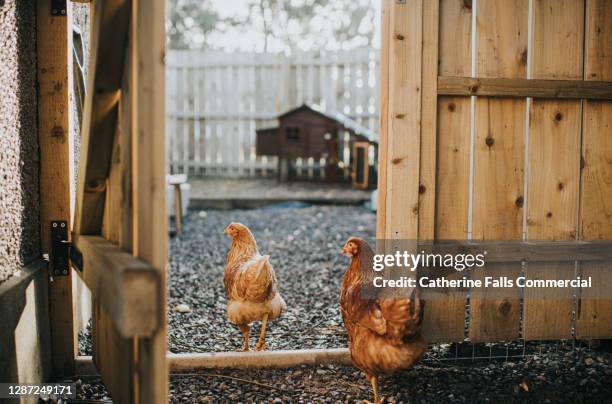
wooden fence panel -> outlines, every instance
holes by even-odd
[[[584,240],[612,239],[612,101],[585,101],[583,110],[582,179],[581,183],[580,236]],[[581,277],[593,277],[594,289],[581,291],[576,323],[576,337],[581,338],[606,338],[612,334],[612,280],[609,274],[612,269],[610,263],[606,265],[582,264],[580,270]],[[588,0],[586,9],[588,23],[586,31],[585,67],[584,80],[612,81],[612,3],[605,0]]]
[[[257,177],[274,175],[277,165],[276,157],[255,156],[255,129],[277,126],[276,115],[304,103],[317,104],[327,110],[344,113],[367,127],[377,130],[378,126],[378,51],[369,47],[350,51],[324,52],[298,52],[290,57],[273,54],[236,52],[228,53],[209,51],[168,51],[167,73],[168,94],[167,105],[168,117],[167,138],[171,171],[197,175]],[[321,166],[326,162],[298,159],[295,167],[299,174],[308,178],[322,174]]]
[[[417,234],[420,239],[527,240],[609,240],[612,236],[612,144],[611,138],[612,114],[609,85],[612,77],[612,35],[612,4],[604,0],[521,0],[513,2],[498,0],[444,0],[401,4],[390,0],[383,3],[382,89],[380,93],[382,110],[379,179],[378,238]],[[491,341],[519,339],[602,338],[612,336],[612,300],[605,295],[612,287],[609,263],[580,263],[561,259],[557,262],[499,263],[486,265],[487,276],[516,278],[522,273],[529,279],[572,279],[577,275],[593,277],[594,287],[588,290],[539,288],[457,291],[439,290],[429,296],[423,326],[429,341],[462,341],[465,336],[465,312],[470,312],[468,337],[473,341]],[[421,98],[411,97],[401,112],[396,103],[395,90],[420,79],[422,87]],[[399,130],[397,113],[410,113],[418,106],[421,112],[421,127]],[[405,162],[393,150],[398,138],[412,139],[406,153],[420,164],[394,167]],[[410,61],[398,56],[397,39],[412,41],[413,50],[422,46],[421,55]],[[422,6],[422,38],[411,34],[405,16],[417,13]],[[419,205],[416,211],[403,193],[411,191],[414,177],[419,177]],[[484,278],[486,270],[443,274],[450,277]],[[361,77],[359,66],[348,75],[347,84]],[[421,72],[409,62],[420,60]],[[405,201],[401,208],[395,203],[400,197]],[[437,70],[438,81],[429,74]],[[412,215],[418,213],[416,229]]]

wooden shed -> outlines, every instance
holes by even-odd
[[[375,170],[374,165],[375,157],[370,161],[367,153],[357,153],[357,149],[373,147],[375,154],[378,144],[376,133],[344,115],[336,112],[324,111],[317,106],[305,104],[290,110],[278,116],[279,126],[271,128],[257,129],[256,154],[264,156],[274,156],[279,158],[279,175],[282,181],[291,178],[291,166],[293,159],[302,158],[325,159],[325,180],[330,181],[338,181],[346,177],[343,173],[350,173],[349,178],[353,178],[355,184],[361,187],[366,187],[375,183],[375,175],[369,175],[370,171]],[[349,165],[343,162],[344,148],[348,148],[349,158]],[[368,174],[357,178],[357,173],[368,172]]]

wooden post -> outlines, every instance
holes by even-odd
[[[72,64],[71,39],[71,3],[67,2],[66,15],[51,16],[51,2],[47,0],[38,0],[37,12],[38,102],[38,125],[40,156],[40,190],[41,198],[40,207],[41,249],[44,254],[51,254],[51,239],[50,226],[52,220],[64,220],[71,223],[71,205],[70,200],[73,168],[72,149],[72,140],[69,115],[69,68]],[[67,276],[54,277],[49,288],[53,372],[55,376],[73,375],[76,352],[76,337],[72,288],[72,273],[70,269]],[[53,269],[50,262],[49,267],[50,274]]]
[[[151,1],[133,0],[132,5],[132,82],[134,106],[132,118],[133,187],[134,255],[150,263],[158,272],[161,280],[159,304],[164,308],[166,303],[166,289],[167,243],[168,237],[167,226],[166,193],[165,108],[165,2],[160,0]],[[167,326],[166,309],[160,309],[160,326],[150,338],[138,338],[134,340],[134,349],[136,364],[135,384],[137,402],[154,404],[168,402],[168,372],[166,360],[167,342]]]
[[[175,224],[176,234],[182,234],[182,217],[183,213],[182,208],[182,197],[181,184],[174,184],[174,196]]]

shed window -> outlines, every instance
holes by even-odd
[[[292,141],[299,141],[300,135],[300,129],[296,127],[287,127],[286,130],[286,139]]]

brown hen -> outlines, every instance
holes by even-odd
[[[378,378],[379,374],[388,374],[411,367],[426,351],[426,343],[420,333],[422,314],[424,303],[418,297],[415,289],[409,298],[386,298],[362,296],[364,285],[372,282],[374,251],[364,240],[353,236],[346,243],[342,251],[352,258],[350,265],[344,276],[340,296],[341,312],[348,335],[350,355],[355,366],[362,370],[372,385],[375,403],[379,403]]]
[[[228,300],[227,309],[228,318],[230,322],[237,325],[244,337],[244,351],[249,351],[249,339],[251,324],[255,321],[262,320],[261,334],[254,350],[267,350],[265,339],[268,320],[277,319],[285,308],[285,302],[278,291],[276,275],[267,255],[263,256],[259,253],[255,239],[251,232],[245,225],[238,223],[230,223],[223,232],[232,239],[232,244],[228,252],[224,276],[224,284]]]

